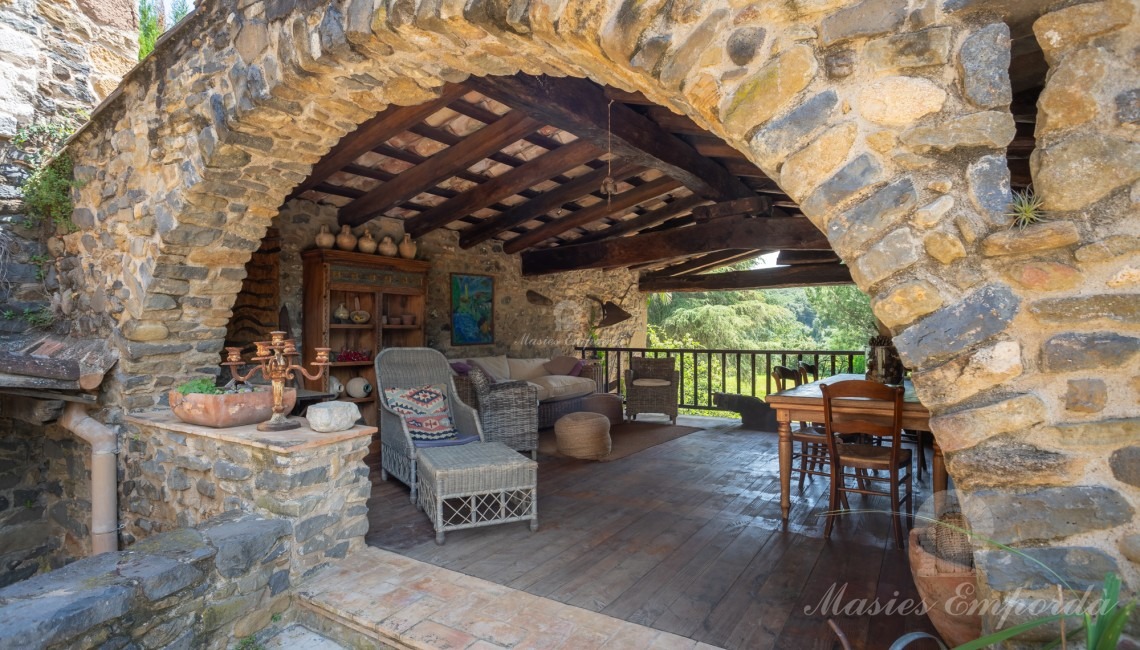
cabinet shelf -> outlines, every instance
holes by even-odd
[[[338,401],[342,401],[356,403],[364,403],[373,401],[376,399],[375,395],[371,395],[365,397],[357,398],[346,396],[338,398]]]
[[[330,325],[330,329],[337,330],[368,330],[373,329],[374,325],[370,323],[362,324],[342,324],[332,323]]]
[[[419,329],[422,325],[383,325],[382,328],[386,330],[414,330]]]
[[[353,367],[370,366],[375,362],[371,360],[359,361],[330,362],[330,367]]]

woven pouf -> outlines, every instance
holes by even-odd
[[[610,421],[605,415],[589,412],[574,412],[566,415],[556,421],[554,428],[559,453],[565,456],[582,459],[597,460],[606,456],[611,452]]]

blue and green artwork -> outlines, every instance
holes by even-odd
[[[451,274],[451,311],[452,345],[473,345],[494,343],[493,306],[494,290],[493,277],[478,275]]]

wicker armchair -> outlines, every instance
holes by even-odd
[[[665,413],[675,424],[678,410],[678,391],[679,387],[678,374],[675,368],[675,359],[666,357],[660,358],[633,357],[630,361],[631,368],[625,371],[626,403],[626,419],[635,419],[639,413]],[[659,382],[669,382],[664,385]],[[646,382],[640,380],[652,380]]]
[[[450,411],[454,426],[463,437],[483,439],[483,434],[476,411],[460,399],[451,377],[451,370],[445,357],[438,351],[427,348],[386,348],[375,357],[381,436],[381,478],[386,481],[389,474],[410,487],[412,504],[417,502],[417,447],[402,416],[389,407],[384,388],[411,388],[431,384],[441,384],[446,387]]]
[[[489,442],[500,442],[517,451],[529,451],[533,460],[537,458],[538,436],[538,392],[534,386],[524,381],[511,381],[496,383],[478,367],[471,370],[468,376],[474,395],[474,403],[481,425],[485,440]]]

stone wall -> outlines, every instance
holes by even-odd
[[[234,512],[214,518],[198,527],[173,530],[138,543],[127,550],[95,556],[75,562],[67,567],[0,589],[0,646],[8,648],[43,649],[133,648],[154,649],[223,648],[268,626],[282,627],[288,623],[290,595],[289,558],[297,544],[290,521]]]
[[[426,310],[427,345],[454,359],[503,353],[516,358],[571,354],[573,346],[588,344],[589,323],[600,320],[598,305],[585,296],[614,301],[633,316],[629,321],[599,331],[599,345],[643,345],[647,319],[646,298],[636,290],[637,275],[627,270],[575,272],[526,278],[522,276],[519,256],[503,254],[499,243],[485,243],[466,251],[458,246],[458,232],[440,229],[418,240],[417,257],[431,262]],[[336,233],[336,209],[302,200],[292,200],[272,222],[281,235],[281,295],[293,321],[294,335],[300,337],[303,274],[300,252],[314,246],[313,240],[323,224]],[[495,278],[495,344],[487,346],[451,346],[450,321],[450,273],[487,274]],[[385,234],[400,242],[403,237],[402,220],[383,218],[353,230],[358,235],[369,229],[378,242]],[[550,305],[531,304],[525,295],[530,289],[552,300]]]
[[[0,288],[0,315],[0,333],[22,331],[29,326],[22,316],[25,310],[37,311],[49,305],[51,293],[58,288],[54,258],[63,251],[59,240],[49,242],[55,228],[48,227],[24,228],[26,218],[20,188],[31,172],[28,155],[11,141],[31,125],[61,121],[89,111],[116,88],[120,80],[137,62],[137,20],[132,0],[14,0],[0,4],[0,256]]]
[[[585,77],[630,90],[685,114],[741,151],[784,187],[831,242],[890,329],[934,418],[931,424],[964,495],[980,497],[969,514],[981,523],[984,509],[1008,514],[1003,528],[1047,522],[1014,543],[1074,550],[1073,570],[1092,552],[1135,589],[1140,586],[1134,513],[1140,502],[1136,465],[1140,321],[1140,223],[1136,219],[1140,148],[1135,123],[1135,75],[1126,67],[1140,46],[1140,0],[1063,3],[1014,3],[917,0],[822,0],[769,3],[582,0],[516,2],[416,3],[345,0],[328,3],[245,3],[223,0],[203,6],[151,59],[127,78],[123,93],[100,112],[72,146],[84,184],[74,218],[81,230],[65,239],[78,261],[60,283],[82,297],[80,313],[123,352],[104,399],[112,407],[132,409],[153,405],[157,386],[214,364],[243,267],[291,190],[341,137],[389,104],[414,105],[433,97],[442,83],[484,74],[545,73]],[[1010,193],[1004,150],[1014,136],[1005,10],[1038,11],[1036,30],[1051,66],[1043,97],[1045,122],[1032,172],[1053,215],[1048,223],[1014,232],[1004,212]],[[994,590],[1040,583],[1030,568],[1015,569]]]
[[[57,425],[40,426],[5,416],[6,399],[0,399],[0,587],[24,579],[39,572],[55,569],[90,553],[90,446]]]
[[[199,524],[223,513],[236,511],[292,520],[294,544],[290,550],[290,568],[294,579],[361,546],[368,527],[366,502],[372,489],[364,459],[373,429],[361,426],[338,434],[316,434],[306,427],[278,434],[262,434],[253,426],[216,430],[180,423],[167,411],[127,418],[125,452],[121,457],[124,479],[120,484],[120,521],[123,544],[128,545],[152,535]]]

